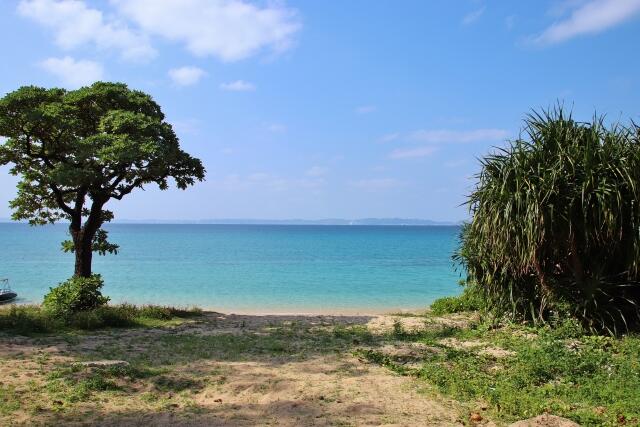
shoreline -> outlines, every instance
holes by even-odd
[[[357,308],[289,308],[276,308],[272,309],[258,308],[244,308],[222,307],[176,304],[175,306],[168,304],[144,302],[146,303],[133,303],[124,301],[108,304],[115,306],[121,304],[129,304],[137,306],[158,306],[167,307],[171,306],[180,309],[198,308],[204,313],[247,316],[297,316],[304,317],[327,316],[379,316],[397,314],[408,314],[423,313],[429,310],[429,304],[414,308],[404,307],[370,308],[363,307]],[[26,301],[14,301],[12,302],[0,303],[0,309],[12,307],[12,305],[21,306],[40,306],[43,304]]]
[[[299,316],[303,317],[326,316],[377,316],[397,314],[403,314],[420,313],[425,311],[429,308],[421,307],[423,308],[411,309],[404,308],[402,309],[384,309],[376,310],[368,309],[364,310],[352,309],[348,309],[334,310],[330,309],[320,310],[260,310],[219,310],[211,308],[202,308],[203,312],[208,313],[216,313],[232,315],[253,316]]]

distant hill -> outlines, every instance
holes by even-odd
[[[424,219],[400,218],[363,218],[359,219],[320,219],[316,220],[294,219],[275,220],[265,219],[214,219],[192,220],[160,220],[154,219],[132,220],[124,219],[118,220],[114,220],[113,223],[128,224],[212,224],[231,225],[235,224],[242,225],[348,225],[359,226],[376,225],[399,226],[446,226],[459,225],[464,221],[436,221]],[[13,222],[8,218],[0,218],[0,222]]]

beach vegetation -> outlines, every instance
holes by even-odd
[[[546,323],[558,318],[575,317],[589,330],[617,334],[640,325],[640,186],[640,128],[633,123],[607,125],[604,117],[598,116],[587,122],[576,121],[561,105],[554,109],[528,114],[520,137],[482,159],[476,186],[468,198],[472,220],[462,229],[461,242],[456,257],[468,274],[468,282],[478,287],[489,310],[504,318]]]
[[[418,378],[433,386],[440,393],[467,404],[471,413],[478,412],[487,418],[506,423],[547,413],[565,417],[586,426],[619,425],[637,425],[640,421],[640,337],[633,335],[618,338],[590,334],[577,319],[566,319],[557,323],[535,326],[511,323],[499,327],[487,322],[473,322],[464,327],[433,326],[401,335],[393,334],[396,348],[403,341],[412,348],[426,348],[426,352],[414,354],[409,364],[405,354],[390,353],[379,347],[357,349],[355,354],[371,363],[379,364],[398,374]]]
[[[0,308],[0,331],[4,331],[22,335],[55,334],[68,332],[109,328],[140,327],[153,327],[180,323],[185,320],[202,316],[202,311],[198,308],[181,308],[149,305],[143,306],[137,306],[129,304],[120,304],[116,305],[104,305],[77,311],[67,311],[64,306],[59,310],[33,305],[16,305]]]

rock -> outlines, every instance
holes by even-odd
[[[479,413],[475,412],[470,415],[470,421],[474,422],[475,423],[482,421],[483,418],[482,417]]]
[[[120,360],[100,360],[98,361],[92,361],[82,362],[78,363],[79,366],[90,367],[104,367],[125,366],[129,366],[128,362]]]
[[[561,417],[553,415],[548,414],[544,414],[539,416],[525,420],[518,421],[510,425],[509,427],[580,427],[580,425],[568,419]]]

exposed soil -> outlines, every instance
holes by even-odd
[[[469,414],[458,403],[444,398],[411,377],[398,375],[378,365],[366,363],[353,355],[353,350],[361,344],[358,338],[336,338],[335,328],[355,326],[364,334],[382,334],[399,326],[408,331],[426,327],[424,317],[398,316],[285,316],[228,315],[206,312],[202,318],[173,327],[150,329],[123,329],[75,336],[29,338],[0,335],[0,357],[4,372],[11,373],[2,377],[0,392],[20,403],[11,413],[0,413],[0,424],[135,425],[280,425],[284,426],[331,425],[391,425],[400,426],[459,425]],[[112,390],[95,390],[76,399],[74,384],[91,376],[95,367],[68,368],[92,360],[122,360],[151,371],[146,375],[117,377]],[[413,354],[437,350],[416,345],[409,348],[391,345],[386,348],[391,355],[405,355],[409,364]],[[51,373],[61,371],[71,378],[67,383],[58,382]],[[55,389],[65,383],[68,389]]]

